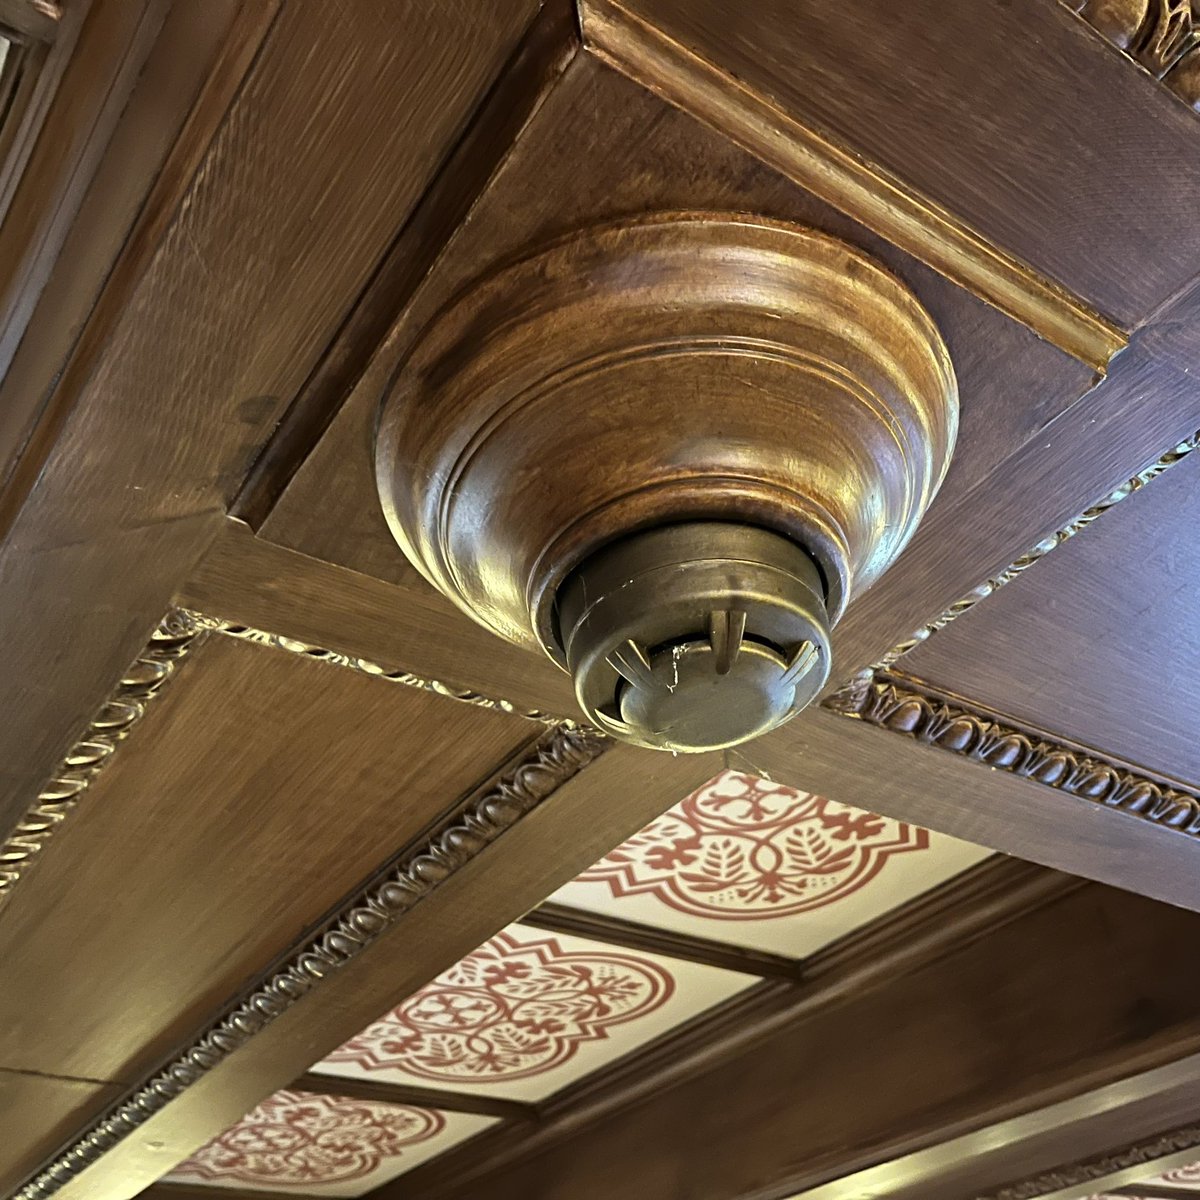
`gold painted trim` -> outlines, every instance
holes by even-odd
[[[1128,344],[1127,334],[1070,291],[999,248],[936,203],[797,120],[647,22],[631,14],[619,0],[583,0],[581,14],[585,46],[606,64],[701,120],[795,182],[862,223],[1103,375],[1111,358]]]
[[[467,689],[457,689],[437,680],[426,679],[412,673],[382,666],[370,660],[317,646],[278,634],[186,609],[179,609],[180,617],[190,622],[197,628],[325,662],[403,686],[413,688],[460,702],[550,725],[557,724],[563,719],[540,711],[522,709],[508,700],[489,697]]]
[[[1197,431],[1085,510],[1070,523],[1041,541],[1003,570],[955,602],[909,637],[894,646],[880,659],[859,673],[825,700],[823,706],[838,712],[855,706],[872,684],[893,667],[900,659],[937,632],[1003,587],[1100,517],[1114,506],[1140,490],[1184,459],[1200,446],[1200,431]]]
[[[1137,1168],[1148,1167],[1152,1169],[1158,1160],[1200,1148],[1200,1125],[1191,1125],[1125,1147],[1112,1153],[1037,1175],[975,1198],[975,1200],[1036,1200],[1040,1197],[1057,1195],[1067,1190],[1084,1189],[1092,1193],[1114,1187],[1129,1188],[1129,1180],[1113,1184],[1110,1177]]]
[[[827,705],[832,711],[1003,772],[1009,773],[1186,835],[1200,837],[1200,795],[1180,785],[1141,772],[1094,749],[1082,747],[983,710],[908,676],[880,674],[864,689],[854,693],[845,692]]]
[[[0,908],[7,900],[18,882],[29,872],[56,831],[77,807],[90,784],[111,760],[116,749],[144,715],[149,703],[162,691],[182,659],[212,633],[232,637],[322,661],[445,698],[549,725],[576,729],[576,725],[533,710],[522,710],[507,700],[491,698],[402,671],[388,669],[373,662],[179,607],[170,611],[155,630],[143,651],[121,678],[117,686],[9,836],[0,842]]]
[[[236,1051],[326,979],[362,953],[453,874],[540,805],[614,743],[596,731],[563,724],[546,732],[519,762],[482,789],[431,838],[409,849],[352,897],[316,936],[297,946],[282,965],[259,982],[191,1044],[142,1083],[13,1195],[13,1200],[47,1200]]]
[[[30,870],[55,832],[77,807],[91,783],[110,761],[117,747],[142,718],[151,701],[158,696],[175,673],[180,662],[204,636],[204,630],[172,611],[160,622],[143,651],[124,674],[111,695],[92,720],[84,734],[66,756],[58,770],[40,792],[11,834],[0,843],[0,907],[6,902],[19,880]]]

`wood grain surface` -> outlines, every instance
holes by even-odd
[[[535,0],[504,0],[495,4],[355,3],[330,22],[322,7],[298,3],[282,10],[232,107],[216,112],[211,143],[200,139],[192,176],[162,182],[58,383],[41,425],[9,483],[2,514],[0,637],[10,649],[9,676],[28,681],[25,697],[0,728],[5,828],[55,763],[126,664],[211,536],[256,455],[443,157],[445,143],[455,135],[533,13]]]
[[[576,1129],[556,1143],[533,1145],[528,1156],[490,1171],[486,1159],[456,1185],[436,1187],[432,1168],[379,1190],[381,1200],[405,1195],[519,1197],[525,1200],[599,1200],[636,1178],[639,1198],[709,1200],[794,1194],[860,1165],[915,1149],[929,1141],[1008,1118],[1200,1049],[1200,1022],[1192,996],[1199,979],[1187,968],[1163,972],[1159,964],[1191,935],[1200,917],[1091,885],[1051,901],[973,943],[951,949],[882,987],[857,989],[803,1017],[784,1022],[738,1055]]]
[[[1127,329],[1142,323],[1200,272],[1200,230],[1176,200],[1200,187],[1200,149],[1192,113],[1106,45],[1065,6],[1038,0],[1014,0],[1002,5],[946,5],[937,0],[919,0],[900,6],[877,0],[830,6],[818,0],[770,0],[732,8],[721,0],[588,0],[584,14],[614,12],[644,23],[789,115],[828,133],[869,161],[880,164],[1003,249],[1069,288]]]
[[[1200,552],[1192,533],[1200,519],[1200,462],[1195,454],[1085,530],[1009,586],[906,657],[903,669],[1052,732],[1064,732],[1139,764],[1147,764],[1193,786],[1200,785],[1200,750],[1195,733],[1200,701],[1200,631],[1193,611]]]
[[[424,984],[602,855],[616,838],[627,836],[721,769],[715,756],[646,755],[625,746],[609,750],[439,885],[403,919],[208,1073],[58,1192],[59,1200],[120,1200],[135,1195],[272,1092],[292,1082],[305,1069]]]
[[[119,1097],[121,1087],[93,1080],[83,1080],[0,1069],[0,1111],[3,1115],[4,1149],[0,1156],[0,1190],[6,1195],[13,1189],[76,1128]]]
[[[469,687],[495,699],[508,700],[522,710],[537,710],[556,716],[571,716],[577,711],[570,678],[546,657],[508,645],[474,622],[419,577],[405,584],[389,583],[255,538],[243,524],[231,518],[176,596],[183,606],[326,648],[368,659],[390,669],[402,669],[458,687]]]
[[[1174,830],[1054,789],[1022,776],[989,769],[980,763],[815,707],[784,728],[733,753],[738,766],[848,804],[866,808],[1037,863],[1200,911],[1200,886],[1193,869],[1197,841]]]
[[[261,536],[318,558],[421,591],[426,586],[394,544],[384,521],[372,469],[372,447],[378,407],[388,381],[413,336],[447,298],[498,259],[520,253],[584,224],[657,209],[739,209],[806,224],[847,240],[879,258],[915,291],[945,336],[958,378],[962,407],[959,440],[952,467],[933,511],[948,507],[1075,402],[1092,385],[1091,371],[699,124],[590,58],[574,59],[510,155],[317,448],[260,529]],[[938,577],[954,573],[953,558],[939,568]],[[959,576],[955,586],[971,587],[976,580]]]
[[[315,923],[362,879],[448,810],[539,729],[535,725],[280,651],[216,636],[196,648],[94,785],[0,916],[0,961],[7,963],[0,1003],[0,1067],[133,1083]]]

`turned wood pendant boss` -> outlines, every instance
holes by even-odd
[[[958,405],[953,367],[935,324],[907,288],[863,252],[812,230],[743,214],[662,214],[582,230],[497,269],[458,295],[424,328],[385,399],[376,448],[382,503],[397,541],[427,580],[503,639],[544,652],[572,674],[581,709],[605,732],[643,747],[700,752],[735,745],[779,726],[815,698],[830,673],[830,630],[852,597],[879,579],[911,536],[945,475],[955,440]]]

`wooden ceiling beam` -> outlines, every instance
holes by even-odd
[[[765,978],[799,980],[805,977],[806,969],[803,961],[781,955],[655,927],[605,914],[594,913],[555,903],[543,903],[523,917],[522,924],[548,931],[631,948],[718,968],[752,974]]]
[[[79,1133],[69,1149],[20,1193],[24,1200],[126,1200],[165,1174],[268,1095],[288,1085],[321,1059],[600,857],[616,841],[642,827],[672,799],[692,791],[720,769],[717,756],[645,756],[627,747],[597,745],[591,737],[559,730],[465,803],[464,813],[403,854],[383,876],[367,880],[334,921],[347,921],[354,937],[319,935],[296,947],[286,962],[252,985],[251,998],[216,1018],[161,1074],[141,1082],[124,1112],[138,1113],[130,1122],[114,1114]],[[363,920],[363,909],[378,914],[382,902],[376,890],[395,879],[405,905],[391,921]]]
[[[723,0],[581,0],[585,45],[624,72],[746,146],[784,173],[1061,346],[1101,368],[1126,331],[1142,323],[1200,271],[1200,232],[1170,201],[1181,187],[1200,187],[1200,153],[1189,111],[1112,52],[1064,6],[1042,0],[1018,0],[980,12],[964,6],[948,13],[939,0],[915,0],[900,11],[885,0],[860,0],[852,6],[829,6],[818,0],[769,0],[733,9]],[[1080,188],[1082,161],[1089,163],[1091,188]],[[1125,256],[1135,243],[1141,248],[1133,272]],[[1114,112],[1128,141],[1113,140]],[[995,70],[996,55],[1007,50],[1004,71]]]
[[[1196,1200],[1198,1192],[1196,1188],[1179,1187],[1153,1183],[1142,1185],[1137,1184],[1111,1190],[1110,1195],[1128,1197],[1132,1200]]]

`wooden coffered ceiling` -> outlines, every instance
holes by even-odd
[[[1187,1],[797,0],[345,0],[0,0],[0,633],[7,685],[0,739],[0,1195],[27,1200],[305,1196],[693,1200],[1068,1200],[1101,1193],[1164,1200],[1195,1194],[1200,1138],[1200,982],[1191,949],[1200,930],[1200,764],[1195,745],[1194,497],[1200,445],[1200,17]],[[481,271],[580,226],[665,210],[756,213],[839,236],[879,260],[917,295],[946,339],[961,391],[961,437],[946,483],[909,548],[835,629],[833,677],[819,703],[770,736],[729,753],[672,757],[617,744],[579,721],[569,679],[549,661],[499,641],[428,586],[392,541],[377,499],[372,446],[381,397],[425,322]]]

